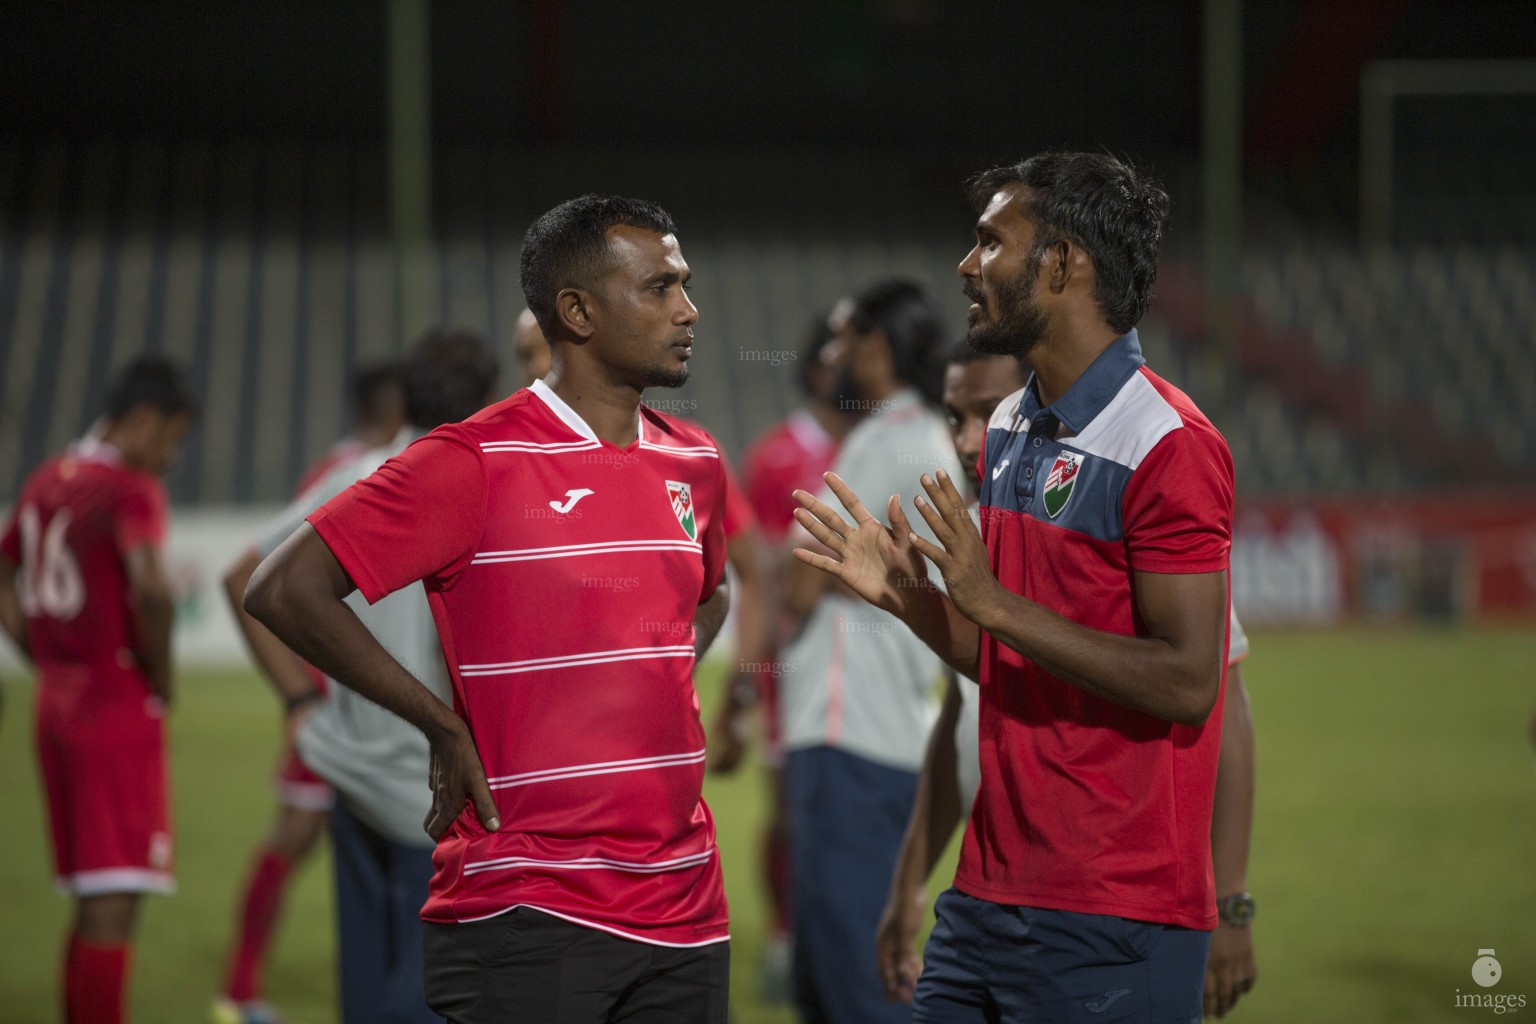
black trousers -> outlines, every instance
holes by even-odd
[[[727,1024],[729,943],[682,948],[653,945],[622,938],[524,907],[481,921],[456,924],[423,923],[425,990],[428,1005],[452,1024]]]

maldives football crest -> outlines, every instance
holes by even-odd
[[[1054,518],[1065,508],[1074,490],[1083,459],[1081,454],[1069,452],[1061,452],[1056,458],[1048,474],[1042,494],[1044,505],[1049,517]]]
[[[672,509],[684,531],[691,541],[697,539],[697,530],[690,484],[669,480],[665,482]]]

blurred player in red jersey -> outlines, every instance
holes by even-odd
[[[77,901],[62,972],[66,1024],[117,1024],[127,1019],[126,985],[140,893],[174,890],[163,718],[171,698],[171,628],[174,604],[162,562],[167,500],[160,478],[173,464],[198,408],[184,372],[169,360],[145,356],[123,369],[108,393],[101,432],[44,463],[27,480],[0,540],[0,624],[38,669],[36,743],[51,823],[56,882]]]
[[[301,711],[325,696],[324,675],[306,665],[309,683],[285,703],[284,744],[273,783],[279,809],[271,830],[256,847],[240,901],[221,995],[210,1012],[210,1024],[266,1024],[280,1020],[263,1000],[262,969],[292,870],[310,853],[323,830],[334,798],[329,784],[307,766],[293,748],[292,727]],[[406,422],[405,392],[398,367],[390,363],[361,368],[354,376],[351,389],[353,427],[304,473],[294,495],[299,497],[340,464],[393,440]],[[261,559],[250,549],[223,578],[227,595],[237,610],[250,576]]]

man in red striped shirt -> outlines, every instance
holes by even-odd
[[[712,817],[701,796],[705,751],[691,669],[726,614],[723,471],[718,450],[706,431],[642,405],[644,388],[684,384],[698,312],[684,291],[690,275],[669,216],[653,203],[585,195],[552,209],[530,226],[521,255],[524,293],[554,351],[550,375],[459,424],[441,427],[322,508],[259,569],[247,594],[246,608],[309,662],[422,729],[432,746],[434,802],[426,826],[438,843],[430,897],[424,909],[427,1001],[452,1021],[641,1019],[664,1010],[673,1019],[725,1024],[728,966],[726,909]],[[424,582],[453,682],[455,708],[448,710],[386,652],[342,602],[355,586],[370,602],[418,580]]]

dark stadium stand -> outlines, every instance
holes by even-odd
[[[0,241],[0,502],[13,495],[25,471],[87,428],[110,368],[145,348],[175,354],[189,363],[208,411],[171,483],[177,502],[213,504],[279,501],[344,426],[340,398],[351,367],[398,351],[398,307],[377,152],[342,144],[57,144],[0,147],[0,195],[8,197]],[[1244,493],[1348,492],[1455,483],[1474,470],[1486,478],[1529,478],[1536,469],[1536,258],[1517,245],[1414,245],[1364,261],[1336,231],[1308,228],[1257,200],[1242,275],[1246,312],[1237,351],[1220,351],[1205,341],[1198,269],[1177,255],[1165,264],[1157,301],[1141,332],[1152,365],[1192,394],[1229,437]],[[740,191],[686,197],[675,204],[703,315],[694,380],[684,390],[652,397],[707,424],[732,453],[794,404],[795,361],[812,317],[862,281],[899,272],[931,283],[961,331],[964,304],[953,271],[968,242],[966,215],[955,194],[935,194],[876,154],[697,155],[718,181],[746,181],[762,190],[739,217]],[[438,230],[430,318],[485,331],[504,346],[521,305],[516,253],[525,220],[551,200],[602,184],[664,198],[674,156],[607,159],[576,150],[542,154],[489,148],[448,152],[438,160]]]

